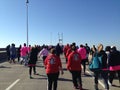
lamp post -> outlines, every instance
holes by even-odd
[[[27,36],[27,46],[28,48],[29,41],[28,28],[28,5],[29,1],[27,0],[26,1],[26,24]]]

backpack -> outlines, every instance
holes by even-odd
[[[102,55],[100,56],[98,56],[97,52],[93,57],[90,64],[89,65],[89,69],[94,72],[94,71],[98,71],[101,70],[102,66]]]

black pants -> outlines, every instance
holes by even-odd
[[[47,74],[48,80],[48,90],[52,90],[52,84],[53,86],[53,90],[57,90],[57,83],[59,75],[59,71],[58,73]]]
[[[85,74],[86,68],[86,63],[87,59],[83,59],[81,63],[82,63],[83,67],[83,71]]]
[[[18,63],[20,60],[20,55],[18,55]]]
[[[98,79],[100,74],[103,79],[104,85],[105,85],[105,89],[109,89],[108,80],[108,71],[95,71],[94,74],[94,81],[96,86],[98,83]]]
[[[7,58],[9,62],[10,59],[10,51],[7,51]]]
[[[81,75],[81,71],[70,71],[72,75],[72,77],[73,83],[75,87],[78,87],[78,83],[82,88],[82,82]]]
[[[47,56],[43,56],[42,59],[43,57],[43,64]]]
[[[116,71],[110,71],[109,74],[109,80],[112,85],[112,83],[116,73],[118,74],[119,84],[120,82],[120,70]]]
[[[36,74],[36,66],[29,66],[29,74],[31,77],[32,73],[32,67],[33,69],[34,74]]]

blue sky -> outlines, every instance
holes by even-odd
[[[104,46],[109,45],[114,45],[118,47],[120,50],[120,0],[29,0],[28,16],[29,34],[29,44],[33,45],[36,44],[41,45],[46,44],[50,45],[51,44],[56,45],[58,42],[58,32],[62,38],[62,32],[63,34],[63,44],[69,43],[76,42],[77,45],[88,43],[91,47],[94,43],[94,45],[99,45],[97,44],[102,43]],[[17,47],[21,44],[26,43],[26,0],[0,0],[0,47],[6,47],[8,44],[15,43]]]

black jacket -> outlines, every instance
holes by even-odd
[[[120,65],[120,52],[116,50],[114,52],[113,50],[110,54],[109,61],[108,62],[109,66],[115,66]]]
[[[28,64],[36,64],[37,60],[38,50],[36,48],[32,48],[31,52],[30,53],[30,58]]]

